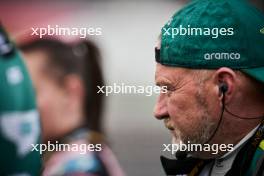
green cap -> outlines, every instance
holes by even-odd
[[[222,67],[227,67],[245,72],[256,79],[264,83],[264,15],[250,4],[244,0],[197,0],[192,2],[176,13],[162,29],[161,44],[160,50],[156,49],[156,61],[164,65],[197,69],[216,69]]]
[[[40,142],[40,128],[39,115],[37,109],[36,110],[35,96],[31,81],[28,73],[20,55],[13,44],[9,40],[6,34],[0,24],[0,98],[0,164],[0,175],[22,175],[33,176],[40,175],[41,165],[41,159],[40,154],[37,150],[32,151],[32,146]]]

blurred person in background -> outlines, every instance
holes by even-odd
[[[36,145],[40,139],[40,131],[39,114],[36,107],[34,92],[32,84],[28,73],[22,59],[13,42],[11,42],[0,24],[0,98],[0,171],[1,176],[9,175],[16,176],[20,175],[27,176],[36,176],[40,174],[41,168],[41,160],[39,152],[31,150],[31,145]]]
[[[53,39],[45,39],[41,40],[35,40],[20,47],[24,53],[26,62],[30,72],[37,94],[37,104],[40,112],[43,128],[43,139],[46,144],[50,142],[52,143],[85,144],[101,144],[101,151],[88,151],[84,154],[80,154],[80,152],[60,151],[44,154],[45,166],[43,175],[69,175],[106,176],[110,175],[119,176],[124,175],[118,163],[110,149],[106,146],[104,138],[102,134],[102,125],[101,127],[103,104],[103,94],[98,94],[97,86],[103,86],[104,84],[102,73],[99,63],[100,55],[98,48],[90,41],[83,41],[77,44],[70,45]]]

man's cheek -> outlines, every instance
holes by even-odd
[[[189,114],[185,112],[187,111],[182,111],[181,109],[177,109],[173,108],[175,109],[171,111],[171,113],[170,118],[173,123],[173,126],[182,133],[185,134],[189,133],[190,127],[191,129],[195,128],[195,120],[194,118],[190,118]]]
[[[178,92],[178,94],[174,93],[170,98],[168,102],[169,106],[173,107],[171,108],[176,108],[178,112],[190,111],[188,110],[191,109],[191,105],[192,107],[194,102],[192,102],[193,98],[190,97],[190,95],[183,94],[179,94]]]
[[[184,120],[185,112],[185,111],[177,107],[179,106],[176,106],[178,105],[172,104],[168,106],[168,113],[171,119],[172,120],[176,123],[180,122]]]

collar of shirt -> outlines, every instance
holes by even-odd
[[[227,153],[221,157],[214,160],[216,161],[212,163],[210,163],[207,165],[205,167],[202,171],[200,175],[201,176],[207,176],[212,168],[212,172],[211,175],[218,176],[222,176],[226,174],[231,168],[234,161],[238,153],[243,146],[246,142],[248,140],[252,137],[257,130],[259,126],[259,125],[253,129],[243,138],[234,146],[233,150]]]

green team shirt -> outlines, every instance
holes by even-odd
[[[32,151],[32,144],[40,143],[40,130],[39,115],[36,109],[35,98],[34,92],[30,78],[20,55],[11,42],[9,42],[7,35],[0,25],[0,175],[22,176],[35,176],[40,175],[41,164],[40,155],[38,151]]]

